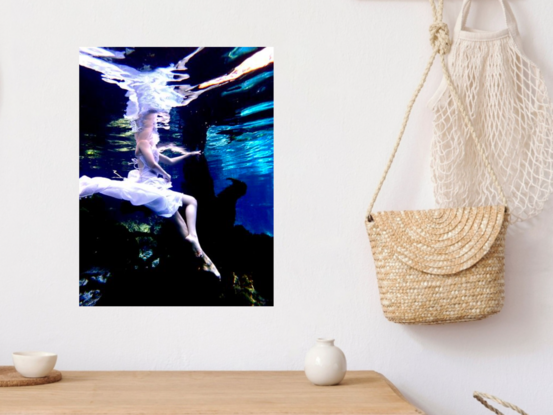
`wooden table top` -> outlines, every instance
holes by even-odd
[[[225,372],[161,371],[76,372],[62,371],[63,379],[57,383],[37,386],[0,388],[0,414],[83,415],[101,414],[106,415],[193,415],[207,414],[212,415],[236,414],[275,415],[284,414],[291,415],[310,414],[419,415],[424,414],[405,400],[394,386],[384,376],[372,371],[350,371],[340,385],[328,387],[314,386],[307,380],[303,372],[261,372],[229,371]]]

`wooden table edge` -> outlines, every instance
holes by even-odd
[[[249,374],[294,374],[296,375],[303,374],[303,371],[295,370],[275,370],[271,371],[243,370],[238,371],[230,370],[226,371],[222,370],[144,370],[100,370],[86,371],[77,370],[73,371],[60,371],[63,375],[63,379],[58,383],[24,387],[6,388],[0,388],[1,389],[27,389],[44,388],[61,386],[66,382],[71,382],[75,379],[90,374],[90,378],[94,378],[94,374],[103,375],[111,373],[118,374],[132,375],[157,374],[161,375],[165,373],[198,375],[201,374],[240,374],[244,375]],[[367,374],[373,374],[380,378],[390,389],[395,395],[409,405],[412,408],[407,412],[388,412],[384,415],[427,415],[407,399],[392,382],[379,372],[372,370],[350,370],[346,375],[346,381],[348,374],[354,374],[358,375]],[[349,413],[345,411],[336,412],[336,415]],[[240,412],[233,411],[231,415],[239,415]],[[283,412],[275,412],[274,415],[283,415]],[[264,415],[271,415],[272,412],[264,412]],[[356,415],[361,415],[365,412],[357,412]],[[0,414],[6,414],[1,409],[0,407]],[[373,411],[369,415],[376,415]],[[79,412],[80,415],[84,415],[84,412]],[[332,385],[327,388],[334,388]],[[304,380],[308,383],[308,379]],[[22,414],[24,412],[17,412]]]

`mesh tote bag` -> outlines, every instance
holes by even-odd
[[[441,21],[444,0],[429,0],[435,20],[430,29],[430,36],[433,52],[408,107],[391,156],[367,210],[365,222],[374,259],[382,307],[386,318],[393,322],[407,324],[434,324],[478,320],[500,311],[504,301],[504,254],[505,238],[508,222],[508,214],[505,196],[477,136],[462,102],[451,80],[445,58],[450,49],[450,42],[447,25]],[[423,86],[436,55],[439,55],[445,78],[480,158],[501,198],[501,204],[473,207],[464,207],[418,211],[396,211],[372,212],[373,207],[392,163],[406,127],[411,110],[419,93]]]
[[[495,32],[487,32],[470,29],[465,27],[472,0],[464,0],[455,27],[452,46],[448,61],[451,77],[467,110],[476,132],[505,193],[509,204],[511,222],[521,221],[534,216],[541,211],[552,190],[553,174],[553,111],[543,78],[538,68],[522,52],[517,24],[513,13],[506,0],[499,0],[508,28]],[[432,178],[437,207],[452,207],[464,203],[483,205],[492,203],[495,197],[493,181],[479,157],[478,150],[473,141],[444,78],[429,105],[434,114],[433,125],[434,135],[431,153]]]

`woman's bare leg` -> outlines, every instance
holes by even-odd
[[[190,243],[196,257],[201,258],[203,262],[201,269],[213,273],[219,280],[221,277],[219,272],[213,263],[203,251],[200,245],[196,231],[197,203],[196,199],[190,196],[182,195],[185,206],[185,216],[186,220],[177,212],[170,218],[176,225],[179,232],[186,241]]]
[[[201,256],[203,252],[199,243],[198,237],[196,229],[197,207],[197,202],[195,198],[186,195],[182,195],[185,206],[185,219],[186,225],[188,229],[188,234],[185,238],[192,246],[193,249],[196,256]]]
[[[178,211],[170,218],[173,222],[174,222],[178,231],[185,240],[187,238],[189,234],[189,230],[184,219],[182,217]]]
[[[170,218],[175,224],[178,231],[185,240],[191,244],[196,256],[201,256],[203,252],[200,246],[196,230],[197,203],[195,198],[183,194],[182,198],[185,205],[185,220],[178,211]]]
[[[195,198],[187,195],[183,195],[183,202],[185,206],[185,213],[186,223],[188,227],[189,234],[197,237],[196,228],[197,206],[197,202]]]

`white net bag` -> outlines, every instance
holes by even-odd
[[[522,54],[516,20],[506,0],[500,0],[507,22],[507,29],[496,32],[487,32],[464,28],[472,0],[464,0],[455,28],[448,64],[453,81],[468,111],[484,149],[506,195],[513,223],[535,216],[541,211],[553,188],[553,109],[540,69]],[[433,124],[434,130],[431,167],[436,203],[440,207],[477,206],[495,204],[498,199],[497,190],[480,157],[444,80],[429,104],[434,114]]]

